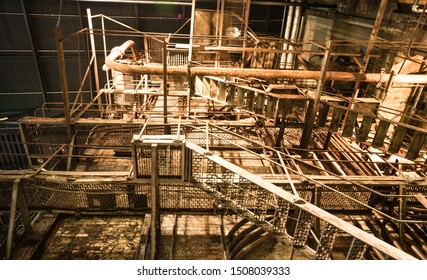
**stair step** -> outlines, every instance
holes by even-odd
[[[349,137],[353,135],[353,132],[358,115],[358,112],[352,111],[348,111],[347,116],[346,122],[344,127],[342,135],[346,137]]]
[[[390,125],[390,122],[384,121],[385,120],[380,120],[379,124],[376,131],[372,144],[373,147],[381,147],[384,143],[384,141]]]
[[[388,152],[392,153],[396,153],[400,151],[399,150],[402,144],[407,131],[407,128],[401,126],[397,126],[396,130],[395,131],[390,145],[388,149]]]
[[[426,136],[426,134],[422,132],[416,131],[412,139],[411,144],[405,157],[408,159],[413,160],[417,158],[420,151],[425,142]]]

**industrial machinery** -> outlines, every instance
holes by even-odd
[[[54,218],[63,214],[102,219],[116,215],[135,218],[135,244],[129,254],[131,258],[166,259],[210,258],[215,259],[272,258],[272,252],[285,259],[427,259],[425,138],[427,132],[421,106],[425,93],[420,86],[427,83],[426,75],[367,71],[369,59],[378,57],[378,49],[400,49],[404,44],[374,40],[364,41],[329,40],[322,44],[297,37],[302,26],[301,6],[292,6],[295,24],[289,26],[284,39],[254,34],[248,25],[250,1],[220,1],[224,5],[218,11],[205,11],[192,6],[190,35],[145,33],[103,14],[93,15],[87,10],[88,27],[65,36],[57,26],[56,33],[63,104],[48,104],[36,111],[34,116],[21,118],[18,129],[1,137],[0,203],[2,232],[2,255],[7,258],[16,257],[16,248],[46,242],[44,246],[33,246],[32,258],[67,258],[58,232],[66,232],[65,217],[59,223]],[[89,39],[91,51],[87,68],[76,94],[69,94],[64,44],[81,37]],[[403,111],[387,108],[383,97],[397,85],[410,91],[415,103]],[[194,234],[184,233],[180,229],[182,221],[194,225]],[[97,89],[89,95],[81,93],[90,80]],[[44,233],[34,234],[42,220],[49,221]],[[104,29],[105,21],[114,24],[118,29]],[[86,254],[77,258],[100,258]]]

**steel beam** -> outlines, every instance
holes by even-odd
[[[47,97],[44,83],[42,78],[40,62],[36,51],[34,39],[32,30],[25,2],[25,0],[21,0],[21,6],[27,31],[31,49],[32,54],[36,68],[36,75],[38,79],[39,84],[42,96],[43,103],[47,103]]]
[[[60,79],[64,104],[64,110],[66,123],[67,143],[71,142],[72,131],[71,124],[71,118],[69,100],[68,84],[67,77],[65,61],[64,52],[63,41],[61,27],[57,26],[55,29],[55,35],[58,57],[58,62],[60,75]]]
[[[309,145],[314,127],[315,124],[316,114],[319,110],[320,104],[320,98],[322,94],[324,84],[326,80],[325,77],[326,77],[327,69],[329,62],[331,51],[332,44],[329,39],[326,46],[326,50],[322,62],[321,71],[317,86],[316,93],[312,106],[309,106],[306,117],[306,125],[303,131],[301,139],[300,148],[303,149],[307,149]]]

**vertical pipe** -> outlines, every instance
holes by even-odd
[[[195,14],[195,4],[196,0],[192,0],[191,16],[190,31],[189,49],[188,58],[188,62],[189,64],[192,60],[193,50],[193,40],[194,32]]]
[[[96,92],[98,93],[95,95],[98,95],[100,91],[99,81],[98,70],[96,54],[95,42],[93,28],[92,18],[91,14],[91,10],[89,8],[87,9],[88,23],[90,38],[91,48],[93,59],[93,64],[95,80]],[[102,103],[102,99],[103,98],[99,97],[98,102],[100,113],[104,110]]]
[[[104,16],[101,17],[102,29],[103,43],[104,55],[105,60],[108,56],[106,48],[106,44],[105,27]],[[108,70],[105,71],[106,75],[106,79],[108,87],[109,89],[110,87],[110,82]]]
[[[168,121],[168,119],[167,114],[168,116],[167,107],[167,99],[168,91],[167,84],[168,80],[167,73],[167,51],[168,39],[164,39],[166,40],[163,43],[163,96],[164,100],[163,104],[164,124],[164,134],[169,134],[169,130],[167,125]]]
[[[157,258],[159,246],[161,230],[160,232],[160,203],[159,180],[158,152],[158,144],[152,144],[151,147],[151,259],[154,260]]]
[[[243,69],[245,62],[245,50],[247,38],[248,26],[249,17],[250,9],[251,0],[247,0],[242,3],[246,3],[244,18],[244,28],[242,36],[243,36],[243,49],[241,62],[241,66]]]
[[[15,179],[13,183],[12,190],[12,195],[11,200],[10,211],[8,229],[8,234],[6,248],[6,259],[10,259],[11,258],[11,254],[13,242],[14,229],[15,223],[16,213],[17,203],[18,191],[19,187],[20,179]]]
[[[62,34],[61,28],[58,25],[55,30],[56,45],[57,47],[58,61],[60,76],[61,85],[64,103],[64,110],[66,123],[67,143],[70,143],[72,134],[71,129],[71,118],[69,100],[68,84],[67,77],[65,62]]]
[[[220,9],[222,0],[217,0],[216,15],[215,32],[215,37],[218,38],[219,34],[219,29],[220,13]]]
[[[288,48],[288,42],[290,37],[292,25],[294,11],[295,7],[293,5],[288,7],[288,12],[286,22],[286,26],[285,30],[284,39],[283,50],[287,50]],[[285,69],[286,65],[287,58],[287,54],[285,51],[282,55],[280,62],[280,69]],[[294,2],[294,0],[289,1],[292,2]]]
[[[221,46],[222,46],[223,27],[224,21],[224,14],[225,4],[225,0],[221,0],[220,20],[219,27],[219,40],[218,45]]]
[[[284,30],[285,24],[286,14],[288,10],[288,7],[287,6],[283,6],[283,12],[282,21],[281,28],[280,37],[283,37],[284,35]]]
[[[192,0],[191,20],[190,31],[190,42],[188,58],[187,65],[188,65],[188,69],[190,69],[192,59],[193,55],[193,40],[194,34],[195,14],[195,10],[196,0]],[[193,81],[194,81],[193,77],[189,74],[190,72],[189,70],[187,77],[189,89],[188,88],[188,93],[186,99],[187,102],[186,107],[187,117],[189,117],[191,108],[190,109],[191,99],[191,94],[193,91],[194,85]],[[217,16],[218,18],[218,13]]]
[[[290,40],[294,44],[298,39],[300,25],[302,14],[302,7],[300,6],[296,6],[292,23],[291,33]],[[296,56],[292,53],[288,53],[290,54],[287,54],[286,63],[285,69],[290,69],[294,68],[294,56]],[[294,50],[294,48],[293,44],[289,44],[288,49],[290,50]]]

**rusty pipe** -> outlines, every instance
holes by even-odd
[[[203,67],[189,67],[169,66],[167,70],[168,75],[185,75],[198,76],[196,75],[207,76],[234,77],[249,78],[253,77],[263,79],[270,79],[275,78],[280,79],[284,78],[291,79],[320,79],[321,71],[293,70],[261,69],[237,68],[225,68]],[[391,74],[375,73],[359,73],[347,72],[329,71],[325,73],[325,80],[356,81],[372,83],[385,82],[389,80]],[[163,75],[163,67],[160,65],[134,65],[122,64],[110,58],[114,57],[111,53],[107,58],[105,64],[111,69],[127,74],[148,74]],[[398,74],[393,76],[393,83],[408,83],[427,84],[427,75],[407,74]]]

